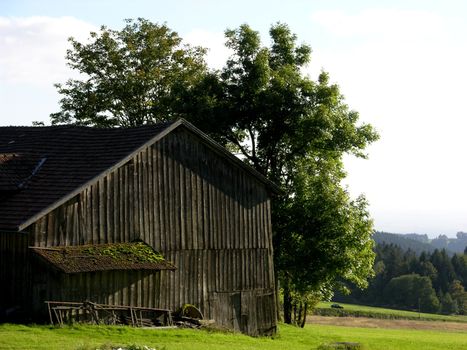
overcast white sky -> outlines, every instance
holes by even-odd
[[[189,42],[211,48],[208,60],[213,67],[221,67],[228,53],[223,46],[223,30],[246,23],[262,33],[265,42],[270,25],[278,21],[287,23],[298,36],[299,41],[312,45],[314,55],[308,72],[314,79],[321,69],[328,71],[333,81],[339,84],[349,106],[360,112],[361,119],[374,125],[381,134],[381,140],[370,148],[368,160],[346,159],[348,178],[346,182],[353,197],[363,192],[367,196],[376,229],[399,233],[418,232],[434,236],[442,233],[452,236],[458,231],[467,231],[467,187],[466,134],[467,128],[465,86],[467,79],[467,2],[450,0],[438,1],[287,1],[172,1],[107,1],[0,0],[0,125],[31,125],[32,121],[48,121],[50,113],[57,111],[59,98],[52,84],[64,81],[72,75],[65,65],[65,52],[68,47],[67,37],[72,36],[85,41],[89,32],[104,24],[117,30],[122,27],[124,18],[144,17],[155,22],[165,22]]]

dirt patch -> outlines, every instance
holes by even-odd
[[[444,331],[467,331],[467,323],[446,322],[438,321],[426,321],[404,320],[390,320],[359,317],[338,317],[316,316],[307,316],[307,323],[312,324],[318,324],[353,327],[374,328],[403,329],[437,330]]]

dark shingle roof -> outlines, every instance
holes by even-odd
[[[172,123],[165,123],[128,129],[123,128],[105,129],[71,126],[33,127],[0,127],[0,229],[9,230],[18,230],[19,226],[27,220],[111,167],[129,155],[169,127]]]
[[[5,192],[14,192],[26,187],[28,183],[37,172],[45,161],[46,159],[39,156],[40,155],[29,153],[7,153],[1,154],[0,152],[0,191]]]
[[[29,247],[35,254],[55,270],[66,273],[77,273],[98,271],[121,270],[175,270],[176,268],[173,264],[165,260],[163,256],[157,252],[153,250],[153,248],[142,242],[134,242],[132,243],[122,243],[91,245],[72,246],[42,247]]]
[[[181,125],[197,135],[216,152],[255,177],[275,193],[280,193],[279,187],[255,170],[247,165],[188,122],[180,118],[178,121],[131,128],[117,128],[109,129],[73,126],[29,127],[0,127],[0,230],[8,230],[15,231],[22,230],[47,213],[79,193],[83,187],[116,166],[122,165],[134,155],[136,151],[149,145]]]

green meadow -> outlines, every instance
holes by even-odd
[[[281,324],[278,335],[272,338],[254,338],[239,334],[187,329],[142,329],[126,327],[106,326],[83,326],[57,327],[30,325],[32,326],[4,324],[0,326],[0,349],[89,350],[98,348],[104,344],[125,345],[146,345],[157,349],[174,350],[212,350],[217,349],[248,350],[252,349],[277,350],[291,349],[298,350],[307,350],[316,349],[320,344],[340,341],[357,342],[362,344],[366,350],[386,350],[390,349],[403,350],[463,350],[467,349],[467,332],[429,331],[406,329],[381,329],[315,325],[308,325],[303,329]]]
[[[443,315],[401,310],[390,309],[378,307],[373,307],[369,306],[338,303],[339,305],[343,306],[343,309],[334,309],[330,306],[336,302],[321,302],[316,307],[315,314],[326,316],[344,316],[365,317],[389,319],[404,319],[415,320],[419,319],[426,320],[454,322],[467,322],[467,316],[463,315]]]

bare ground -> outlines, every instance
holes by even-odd
[[[370,318],[358,317],[339,317],[317,316],[307,316],[307,323],[312,324],[318,324],[353,327],[374,328],[410,329],[452,331],[467,331],[467,323],[446,322],[438,321],[427,321],[405,320],[391,320]]]

